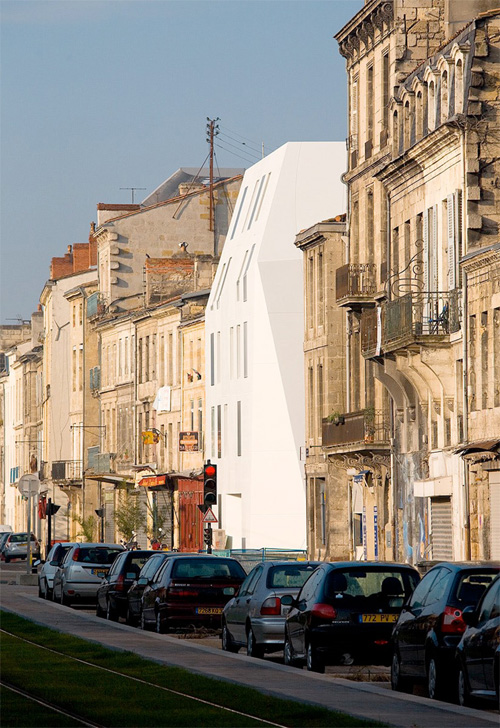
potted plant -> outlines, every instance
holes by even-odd
[[[344,424],[345,420],[344,414],[338,411],[334,411],[327,417],[327,421],[332,423],[336,425]]]

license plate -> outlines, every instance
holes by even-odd
[[[362,614],[361,617],[361,623],[392,623],[396,622],[398,618],[398,614]]]
[[[196,608],[196,614],[218,615],[222,614],[223,609],[221,608],[219,608],[200,607]]]
[[[101,578],[104,578],[107,574],[109,570],[107,569],[100,569],[92,568],[91,570],[91,574]]]

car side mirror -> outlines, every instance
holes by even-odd
[[[292,595],[283,595],[281,598],[281,604],[284,606],[290,606],[290,607],[294,606],[295,602],[295,601]]]
[[[307,603],[305,599],[301,599],[296,605],[299,611],[305,611],[307,608]]]
[[[39,559],[38,559],[33,562],[32,566],[36,567],[40,565],[41,564],[46,563]]]
[[[472,627],[477,625],[478,619],[478,615],[475,607],[470,605],[465,607],[462,613],[462,618],[466,625]]]
[[[140,577],[137,582],[139,586],[140,585],[147,585],[148,583],[148,579],[145,577]]]
[[[50,562],[51,567],[52,566],[56,566],[54,567],[60,566],[60,563],[56,560],[54,560]]]

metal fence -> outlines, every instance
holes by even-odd
[[[261,549],[237,549],[215,550],[212,552],[219,556],[232,557],[239,561],[247,573],[255,566],[259,563],[266,561],[288,561],[307,560],[307,550],[291,550],[275,548],[263,548]]]

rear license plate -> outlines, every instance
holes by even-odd
[[[18,547],[27,547],[27,543],[19,543],[14,546]]]
[[[362,614],[361,617],[361,623],[392,623],[396,622],[398,618],[398,614]]]
[[[196,607],[196,613],[198,614],[215,615],[221,615],[223,610],[221,606],[221,608]]]
[[[102,569],[92,568],[91,570],[91,574],[101,578],[104,578],[107,574],[109,570],[107,569]]]

